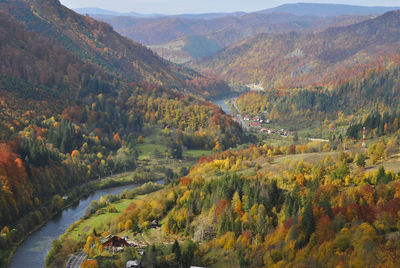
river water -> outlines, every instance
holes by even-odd
[[[221,107],[222,110],[227,114],[232,115],[232,112],[226,104],[225,101],[229,101],[231,99],[221,99],[223,100],[219,100],[213,101],[213,103]]]
[[[9,267],[14,268],[19,268],[28,267],[39,268],[44,267],[45,259],[52,246],[52,241],[59,238],[60,235],[63,234],[70,225],[83,217],[88,206],[93,200],[99,200],[101,196],[105,196],[106,194],[115,195],[122,193],[126,189],[130,190],[141,185],[142,184],[134,184],[100,190],[94,192],[87,197],[80,200],[79,203],[64,210],[47,223],[40,229],[29,236],[17,249],[12,259]],[[163,183],[163,181],[157,181],[157,183]]]

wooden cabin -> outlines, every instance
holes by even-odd
[[[130,246],[128,242],[124,239],[120,237],[112,235],[110,235],[103,239],[102,238],[101,244],[106,248],[117,248],[121,247]]]

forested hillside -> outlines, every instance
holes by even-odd
[[[61,5],[59,1],[46,1],[9,0],[0,2],[0,9],[10,14],[15,18],[25,24],[28,30],[33,31],[51,40],[71,52],[86,63],[93,64],[119,79],[126,79],[133,82],[146,81],[172,89],[178,89],[183,92],[209,97],[229,94],[229,87],[222,81],[170,63],[157,56],[150,50],[139,44],[127,38],[123,37],[112,29],[108,24],[99,22],[87,16],[80,15]],[[209,85],[214,89],[208,91],[191,82],[201,80],[203,84]]]
[[[194,265],[209,267],[394,267],[400,266],[400,167],[400,11],[392,11],[378,17],[346,16],[327,18],[266,12],[227,15],[213,14],[156,18],[112,18],[121,32],[139,37],[133,41],[119,34],[109,25],[88,16],[79,15],[65,7],[57,0],[0,0],[0,267],[6,267],[14,249],[29,234],[66,207],[98,187],[163,179],[164,185],[147,184],[116,196],[107,195],[90,204],[83,218],[74,224],[54,244],[45,261],[46,267],[63,267],[68,259],[77,252],[86,254],[95,267],[125,267],[128,260],[140,259],[144,267],[187,267]],[[136,41],[158,44],[162,53],[165,45],[181,58],[198,59],[190,64],[206,74],[166,61]],[[111,234],[132,239],[131,246],[116,250],[100,242]],[[246,92],[235,99],[227,82],[241,89],[261,84],[266,90]],[[220,107],[206,101],[226,97],[225,107],[230,107],[234,117],[228,116]],[[105,176],[126,176],[121,182]],[[242,42],[217,53],[222,48],[238,41]]]
[[[156,126],[166,129],[164,136],[168,139],[171,150],[164,152],[169,158],[182,158],[182,148],[205,148],[210,150],[216,146],[228,148],[241,142],[244,136],[240,127],[218,107],[203,100],[203,97],[212,97],[229,90],[225,83],[165,62],[140,45],[121,37],[104,24],[79,16],[63,7],[56,1],[34,1],[31,6],[19,1],[1,1],[0,6],[0,150],[0,225],[2,230],[0,240],[0,263],[3,267],[13,245],[63,207],[62,195],[68,192],[73,199],[79,196],[78,192],[69,193],[72,187],[109,174],[135,169],[137,162],[136,144],[141,140],[143,126]],[[105,32],[111,35],[107,40],[110,50],[115,51],[119,49],[118,42],[122,42],[128,56],[124,58],[112,53],[99,44],[91,46],[91,39],[96,27],[106,27]],[[131,68],[136,58],[139,69]],[[186,92],[192,96],[184,95],[178,91]]]
[[[398,50],[400,38],[400,11],[393,11],[376,18],[346,27],[330,28],[320,33],[312,34],[291,33],[278,35],[268,34],[262,34],[226,49],[212,57],[201,59],[191,65],[205,71],[213,71],[232,83],[248,84],[261,83],[264,88],[298,87],[311,85],[320,86],[332,85],[344,79],[361,73],[372,66],[376,66],[383,61],[389,61],[400,52]]]
[[[382,167],[373,171],[365,169],[367,165],[371,168],[371,161],[383,161],[393,155],[392,146],[398,148],[399,136],[395,134],[370,145],[369,152],[354,148],[346,152],[334,151],[334,143],[314,143],[277,147],[268,145],[250,146],[244,149],[224,152],[200,159],[188,174],[155,194],[136,200],[131,200],[129,206],[110,221],[92,226],[93,230],[82,238],[72,236],[80,222],[71,227],[67,234],[68,240],[64,237],[59,241],[56,253],[60,256],[68,254],[71,245],[83,245],[84,251],[102,267],[124,263],[129,256],[137,256],[136,248],[111,259],[97,241],[112,233],[124,234],[139,233],[148,239],[155,238],[157,242],[146,248],[142,261],[143,266],[172,267],[194,265],[212,267],[280,267],[285,266],[308,267],[348,267],[352,266],[367,267],[371,266],[398,267],[399,259],[395,257],[399,249],[399,175]],[[161,230],[149,230],[149,223],[155,220],[163,221]],[[101,216],[106,208],[114,204],[110,201],[97,209]],[[134,199],[129,192],[118,197],[122,199]],[[161,241],[171,241],[171,237],[177,239],[174,243]],[[382,147],[382,153],[374,148]]]
[[[378,111],[383,112],[395,112],[400,102],[400,60],[398,56],[392,58],[390,62],[380,64],[367,70],[359,75],[352,76],[336,83],[333,88],[319,87],[310,87],[295,89],[277,89],[264,92],[251,92],[241,95],[237,101],[237,106],[241,113],[252,116],[260,114],[265,114],[272,120],[283,122],[292,122],[293,127],[299,129],[304,128],[304,124],[300,123],[317,121],[334,120],[342,116],[354,116],[358,115],[365,116],[370,112]]]

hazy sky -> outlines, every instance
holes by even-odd
[[[59,0],[65,5],[70,8],[87,7],[94,7],[123,12],[154,13],[171,14],[194,13],[222,12],[247,11],[245,12],[260,10],[277,6],[286,3],[308,2],[311,3],[334,3],[358,5],[379,6],[400,6],[400,0],[315,0],[257,0]]]

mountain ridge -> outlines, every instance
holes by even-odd
[[[107,22],[117,31],[121,34],[148,46],[159,55],[167,59],[176,63],[185,63],[196,58],[182,48],[186,46],[190,46],[188,38],[193,37],[199,37],[203,38],[216,42],[221,49],[235,44],[260,33],[283,33],[292,31],[307,32],[314,32],[321,31],[329,27],[350,25],[370,18],[390,8],[386,8],[383,10],[378,10],[367,8],[363,15],[346,15],[358,12],[341,12],[327,16],[321,16],[316,12],[311,12],[304,14],[297,12],[293,12],[283,6],[283,8],[249,13],[216,14],[210,17],[205,14],[203,16],[196,14],[192,16],[171,15],[158,17],[151,17],[141,18],[122,15],[114,16],[91,14],[95,18]],[[198,46],[202,51],[207,52],[204,56],[208,56],[214,53],[215,51],[213,46],[209,47],[208,42],[204,42],[202,46]],[[329,11],[331,6],[326,4],[320,9]]]
[[[319,3],[303,3],[299,2],[299,3],[281,5],[277,7],[263,10],[256,12],[262,14],[276,12],[281,12],[299,15],[312,15],[324,17],[334,16],[349,15],[363,15],[382,14],[391,11],[395,10],[400,9],[400,6],[395,7],[379,6],[365,6],[353,5],[341,4]]]
[[[263,34],[258,35],[226,49],[212,56],[195,61],[190,65],[204,71],[214,71],[232,83],[242,83],[249,84],[261,82],[265,88],[286,87],[298,87],[310,85],[330,83],[358,72],[377,61],[388,60],[396,53],[400,38],[400,11],[391,11],[379,17],[348,26],[330,28],[318,33],[309,33]],[[247,72],[242,71],[245,65]]]
[[[382,14],[393,10],[400,9],[400,6],[372,6],[354,5],[344,4],[322,3],[309,3],[299,2],[297,3],[289,3],[270,8],[248,12],[239,11],[233,12],[221,12],[199,13],[168,14],[160,14],[156,13],[152,14],[148,14],[135,12],[120,12],[94,7],[73,8],[74,11],[81,14],[118,16],[147,17],[170,17],[193,18],[215,18],[227,16],[236,16],[254,13],[288,13],[296,15],[327,16],[356,15],[363,15]]]

